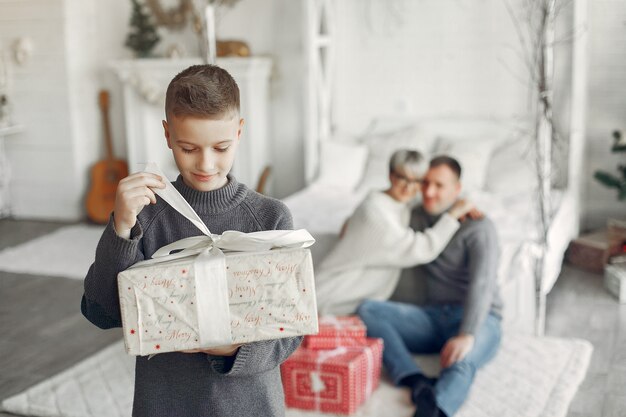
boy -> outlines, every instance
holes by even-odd
[[[256,193],[229,175],[240,139],[243,121],[239,116],[239,89],[233,78],[224,70],[214,65],[197,65],[184,70],[171,81],[166,94],[164,131],[168,146],[172,151],[180,174],[173,184],[198,214],[212,233],[220,234],[227,230],[247,232],[292,228],[291,214],[283,203]],[[133,416],[284,416],[284,401],[279,366],[300,344],[301,338],[297,337],[210,349],[159,354],[151,358],[136,357]],[[195,226],[161,199],[157,199],[151,188],[163,188],[165,179],[149,173],[136,173],[120,181],[116,195],[114,211],[97,247],[95,260],[86,277],[81,309],[86,318],[102,329],[121,326],[116,275],[138,261],[149,258],[160,247],[183,238],[202,234]]]

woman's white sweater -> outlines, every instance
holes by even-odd
[[[386,300],[391,296],[398,282],[401,269],[433,261],[446,246],[459,227],[459,222],[446,213],[433,227],[422,232],[415,232],[409,226],[410,209],[407,204],[399,202],[384,192],[377,191],[369,194],[357,208],[348,221],[344,235],[321,264],[316,273],[316,290],[319,313],[324,314],[346,315],[354,313],[359,304],[366,299]]]

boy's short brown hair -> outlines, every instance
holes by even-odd
[[[238,115],[240,111],[240,95],[238,86],[234,79],[226,70],[214,65],[208,64],[204,65],[194,65],[182,71],[174,77],[167,88],[165,104],[166,118],[185,116],[214,119],[219,119],[234,115]]]

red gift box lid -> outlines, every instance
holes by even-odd
[[[321,316],[319,319],[319,331],[318,336],[333,336],[338,333],[348,335],[352,334],[361,335],[366,335],[366,329],[365,325],[359,317],[355,315],[351,316]]]

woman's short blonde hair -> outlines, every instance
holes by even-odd
[[[407,149],[401,149],[394,152],[391,157],[389,163],[389,173],[402,173],[404,172],[412,175],[417,178],[420,178],[424,176],[428,168],[428,162],[421,153],[415,150]]]

